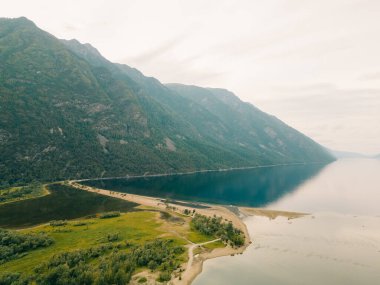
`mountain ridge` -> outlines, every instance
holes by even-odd
[[[246,167],[277,163],[331,162],[333,158],[318,144],[276,118],[261,111],[251,104],[242,102],[233,92],[222,89],[191,87],[183,85],[165,85],[155,78],[145,76],[135,68],[110,62],[89,44],[82,44],[76,40],[60,40],[38,28],[35,24],[26,18],[12,19],[0,18],[0,135],[0,181],[6,184],[24,183],[35,179],[45,181],[111,176],[120,176],[149,173],[167,173],[236,167]]]
[[[369,158],[370,156],[359,153],[346,151],[342,151],[327,149],[332,155],[338,159],[349,158]]]

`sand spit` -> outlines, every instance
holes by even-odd
[[[271,219],[275,219],[280,216],[285,218],[292,219],[299,218],[310,214],[306,213],[292,212],[286,211],[282,211],[266,209],[259,208],[239,207],[239,211],[244,215],[249,216],[263,216],[267,217]]]

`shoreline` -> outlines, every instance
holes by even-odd
[[[235,167],[215,169],[209,169],[189,171],[182,172],[164,173],[156,173],[150,174],[147,171],[146,174],[132,175],[109,177],[85,178],[81,179],[69,180],[72,181],[79,182],[90,181],[120,179],[148,178],[153,177],[161,177],[181,175],[188,175],[201,173],[220,172],[234,171],[254,169],[265,168],[284,166],[308,165],[323,164],[329,164],[330,162],[297,162],[293,163],[274,164],[260,165],[253,166]]]
[[[173,203],[163,203],[161,198],[152,197],[133,194],[124,193],[96,188],[77,183],[84,180],[73,180],[68,181],[68,185],[80,190],[87,191],[133,202],[143,206],[164,210],[169,206],[172,211],[182,214],[185,209],[194,210],[200,214],[211,217],[215,215],[220,216],[224,219],[232,222],[235,227],[239,229],[244,233],[245,239],[244,245],[238,248],[233,248],[229,246],[214,249],[210,252],[201,253],[196,255],[185,264],[186,269],[181,275],[181,281],[178,276],[174,278],[167,284],[178,285],[190,285],[194,280],[203,270],[203,265],[206,260],[224,256],[232,256],[236,254],[242,254],[245,250],[252,242],[246,225],[241,218],[224,206],[201,203],[203,205],[207,206],[207,208],[194,208],[190,206],[185,206]],[[284,216],[289,219],[294,218],[301,217],[308,214],[282,211],[270,210],[258,208],[238,207],[240,213],[241,213],[245,216],[252,216],[259,215],[274,219],[279,216]],[[190,247],[196,248],[201,245],[195,244],[190,244]],[[192,264],[188,265],[189,261]]]
[[[246,249],[252,242],[247,232],[249,240],[245,245],[237,249],[232,249],[227,247],[223,248],[218,248],[206,253],[200,254],[198,258],[193,265],[193,275],[188,277],[188,283],[171,283],[174,285],[178,284],[183,285],[191,284],[197,276],[201,274],[203,270],[203,266],[205,261],[216,258],[225,256],[229,256],[237,254],[242,254]],[[287,220],[299,218],[310,214],[306,213],[302,213],[283,211],[274,210],[258,208],[238,207],[240,212],[247,217],[250,216],[263,216],[268,218],[272,220],[280,216],[289,219]],[[246,224],[240,219],[244,225],[246,228]]]
[[[309,213],[293,212],[289,211],[275,210],[259,208],[243,207],[238,207],[239,211],[243,214],[247,216],[262,216],[267,217],[271,220],[281,216],[287,218],[288,220],[293,219],[300,218],[311,214]]]

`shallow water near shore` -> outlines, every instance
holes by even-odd
[[[196,278],[193,284],[198,285],[206,284],[211,285],[231,284],[290,285],[300,284],[305,285],[338,284],[353,285],[360,284],[373,285],[378,284],[380,277],[380,217],[364,217],[328,214],[318,214],[316,215],[290,220],[280,217],[274,220],[270,220],[265,217],[248,217],[245,221],[250,232],[253,243],[242,255],[231,257],[223,257],[206,261],[201,275]]]
[[[255,216],[244,219],[253,242],[241,256],[227,257],[205,261],[203,273],[196,278],[193,284],[197,285],[206,284],[211,285],[236,284],[285,285],[318,285],[322,284],[335,285],[378,285],[380,278],[380,208],[377,204],[380,200],[380,161],[367,159],[348,159],[335,162],[327,166],[315,176],[301,184],[293,191],[270,203],[265,207],[272,209],[307,212],[312,214],[301,218],[289,220],[280,216],[274,220],[264,217]]]

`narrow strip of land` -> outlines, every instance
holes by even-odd
[[[247,216],[263,216],[267,217],[271,219],[275,219],[280,216],[290,219],[293,219],[302,217],[310,214],[306,213],[292,212],[287,211],[273,210],[267,209],[257,208],[239,207],[239,211],[243,214]]]
[[[194,249],[201,246],[212,243],[222,240],[219,238],[214,240],[202,243],[194,244],[193,244],[189,247],[188,254],[189,258],[185,272],[185,273],[190,270],[193,264],[194,256]]]

